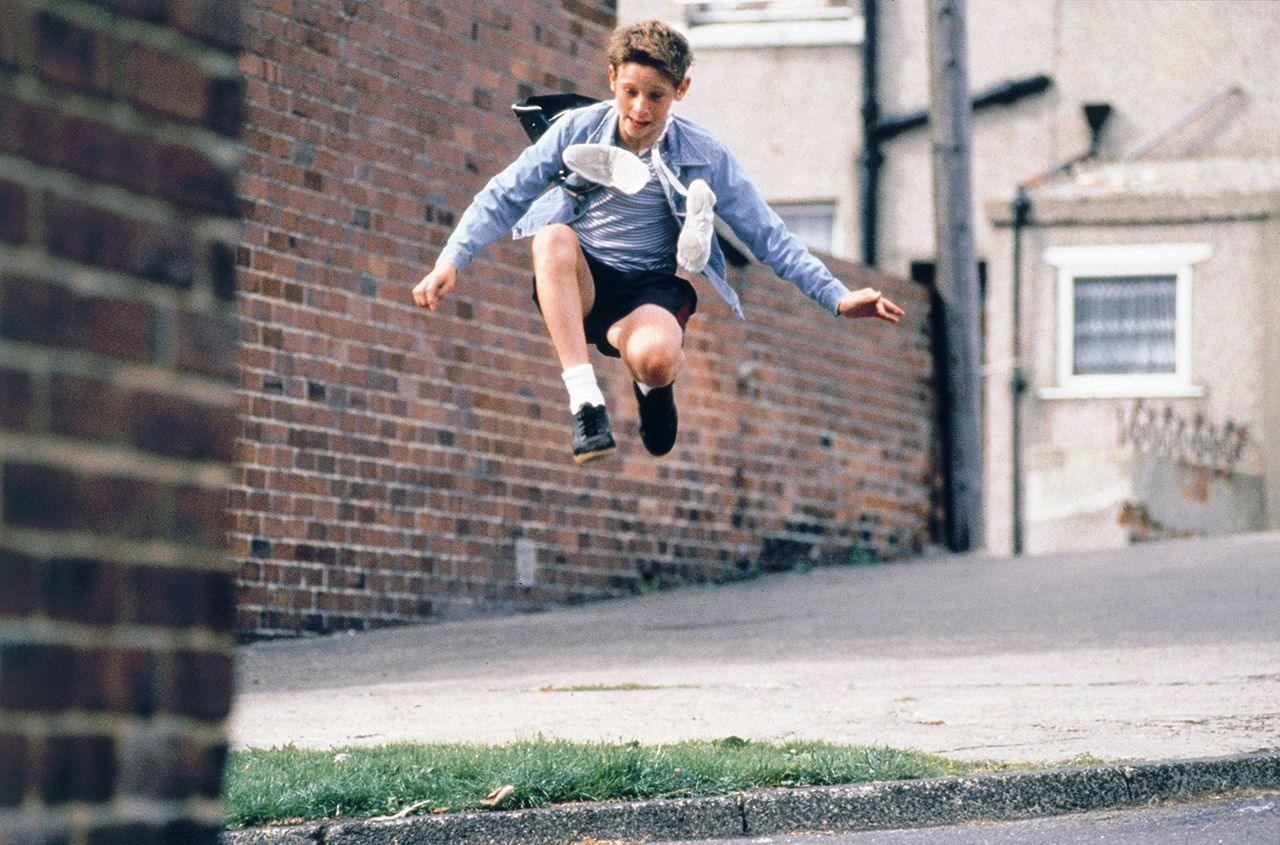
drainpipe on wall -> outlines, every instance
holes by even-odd
[[[1013,255],[1011,303],[1012,317],[1012,368],[1010,386],[1012,402],[1011,436],[1012,488],[1012,552],[1014,556],[1022,556],[1024,546],[1024,530],[1022,472],[1021,400],[1029,385],[1021,356],[1022,231],[1031,221],[1032,204],[1027,191],[1051,177],[1068,171],[1079,163],[1096,157],[1102,128],[1111,113],[1112,107],[1104,102],[1083,105],[1084,116],[1089,126],[1091,135],[1089,148],[1084,152],[1029,179],[1017,186],[1015,197],[1011,204],[1012,220]]]
[[[863,101],[862,110],[863,152],[860,158],[861,170],[861,249],[862,263],[867,266],[876,266],[876,230],[878,218],[878,190],[879,172],[884,160],[880,146],[877,62],[877,0],[863,0],[863,13],[865,28],[863,51]]]
[[[1023,523],[1020,408],[1022,395],[1027,388],[1027,382],[1021,359],[1021,329],[1020,325],[1021,301],[1022,231],[1029,220],[1031,205],[1025,185],[1019,185],[1012,204],[1013,238],[1012,310],[1013,318],[1012,343],[1012,355],[1013,365],[1011,377],[1012,411],[1011,435],[1012,481],[1012,552],[1015,557],[1023,554]]]
[[[863,150],[859,158],[860,172],[861,261],[868,266],[875,266],[877,259],[878,193],[879,175],[885,161],[882,148],[884,142],[908,131],[927,125],[929,118],[928,108],[881,119],[878,98],[878,0],[862,0],[865,29],[863,48],[863,101],[862,110]],[[972,107],[976,111],[999,105],[1010,105],[1026,97],[1045,92],[1052,84],[1052,79],[1042,74],[999,83],[973,96]]]

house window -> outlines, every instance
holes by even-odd
[[[1079,277],[1074,279],[1072,375],[1176,374],[1176,322],[1177,278],[1174,274],[1157,276]]]
[[[820,202],[818,203],[770,203],[782,219],[788,230],[798,237],[808,248],[830,254],[834,253],[835,202]]]
[[[835,46],[856,46],[862,43],[865,32],[865,22],[851,0],[676,0],[682,8],[688,36],[694,49],[713,48]]]
[[[1046,251],[1046,261],[1057,269],[1057,386],[1040,393],[1048,398],[1082,396],[1201,395],[1203,391],[1192,384],[1190,368],[1190,320],[1193,265],[1209,258],[1212,249],[1206,244],[1146,244],[1142,245],[1052,248]]]

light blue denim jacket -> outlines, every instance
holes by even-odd
[[[559,188],[547,192],[562,164],[563,149],[573,143],[611,143],[618,116],[613,101],[606,101],[566,113],[504,170],[492,178],[475,197],[448,240],[440,258],[462,269],[484,248],[511,229],[516,239],[532,236],[545,225],[556,223],[570,224],[584,213],[587,205]],[[848,289],[789,231],[724,144],[707,129],[677,116],[661,142],[663,160],[684,186],[701,177],[717,196],[716,211],[757,258],[833,315]],[[738,296],[725,280],[725,258],[717,242],[713,241],[711,257],[703,273],[740,318],[744,317]],[[659,167],[659,178],[676,221],[683,220],[685,198],[671,186]]]

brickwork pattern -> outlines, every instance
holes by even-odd
[[[219,793],[227,747],[222,726],[233,695],[234,572],[225,555],[227,493],[238,425],[234,394],[238,324],[234,306],[238,203],[234,179],[241,97],[235,54],[239,29],[235,5],[206,0],[99,0],[93,3],[0,0],[0,502],[0,841],[7,843],[214,843],[221,820]]]
[[[569,459],[566,397],[540,317],[530,303],[528,244],[500,241],[467,268],[442,312],[416,310],[409,296],[478,188],[517,155],[525,140],[508,106],[522,95],[564,90],[606,97],[604,46],[614,22],[614,4],[567,0],[510,3],[250,2],[246,6],[246,154],[241,191],[247,234],[237,253],[242,324],[240,476],[232,499],[233,553],[239,564],[239,628],[245,635],[280,635],[388,625],[489,606],[531,606],[628,593],[653,585],[723,579],[799,561],[845,559],[862,549],[889,556],[922,544],[926,533],[932,405],[927,296],[919,288],[838,266],[852,284],[880,284],[907,306],[911,318],[900,328],[837,321],[757,267],[737,274],[751,322],[742,324],[706,289],[688,337],[688,367],[678,384],[683,431],[675,453],[657,462],[645,455],[636,435],[634,402],[619,364],[596,359],[621,442],[617,458],[581,469]]]

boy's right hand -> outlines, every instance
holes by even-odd
[[[415,286],[412,293],[415,303],[421,307],[426,307],[434,311],[443,296],[452,291],[456,283],[457,269],[453,264],[449,263],[439,264]]]

